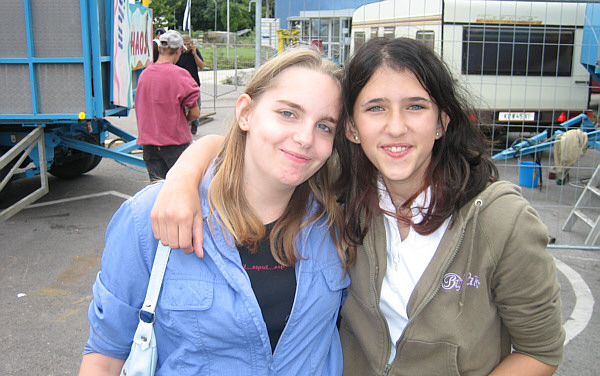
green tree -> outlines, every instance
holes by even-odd
[[[229,21],[230,31],[233,32],[249,28],[253,28],[255,23],[255,18],[254,13],[248,11],[248,1],[234,1],[230,0],[229,8],[229,15],[230,13]],[[222,25],[221,30],[227,30],[227,5],[225,0],[221,0],[223,3],[220,8],[220,25]]]
[[[191,0],[191,22],[193,30],[215,30],[215,5],[217,8],[217,18],[216,29],[222,31],[226,30],[227,22],[227,0]],[[249,13],[248,8],[249,0],[230,0],[230,31],[234,32],[242,29],[254,27],[254,6]],[[181,1],[175,10],[177,21],[177,25],[181,28],[185,6],[185,1]],[[168,2],[170,0],[161,0]]]
[[[168,26],[169,28],[173,28],[177,25],[176,13],[176,9],[180,7],[183,1],[181,0],[152,0],[149,6],[153,11],[153,23],[155,28],[162,26]]]

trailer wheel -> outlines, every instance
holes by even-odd
[[[55,176],[64,179],[70,179],[78,176],[90,171],[100,163],[102,157],[66,147],[56,147],[54,153],[54,162],[48,171]],[[92,135],[84,133],[73,138],[95,144],[99,144],[98,139]]]

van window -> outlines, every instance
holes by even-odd
[[[356,31],[354,35],[354,49],[355,51],[359,49],[365,42],[365,32],[360,31]]]
[[[395,27],[393,26],[389,27],[384,27],[383,34],[383,36],[384,38],[393,39],[395,38]]]
[[[570,76],[572,67],[574,35],[574,30],[566,28],[545,28],[506,26],[464,26],[463,33],[462,74],[487,75],[540,76]]]
[[[371,33],[370,37],[371,39],[374,38],[378,37],[378,27],[371,27]]]
[[[434,48],[435,34],[435,32],[431,30],[418,30],[416,33],[415,38],[416,40],[420,41],[432,49]]]

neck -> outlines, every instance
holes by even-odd
[[[384,183],[392,201],[392,202],[397,209],[401,206],[412,196],[421,188],[419,187],[408,186],[387,181],[384,178]]]
[[[178,60],[178,54],[169,55],[165,55],[161,54],[158,59],[157,58],[156,64],[160,64],[169,63],[175,64]]]
[[[280,218],[288,205],[294,190],[295,189],[290,189],[278,190],[258,184],[245,181],[244,184],[244,194],[249,204],[260,219],[265,224],[271,223]]]

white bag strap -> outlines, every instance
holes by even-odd
[[[171,248],[163,245],[159,240],[155,258],[153,265],[146,295],[144,303],[140,311],[147,312],[154,316],[155,309],[162,284],[163,277],[165,272],[168,259],[170,254]],[[153,316],[152,323],[154,320]]]

